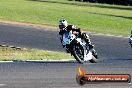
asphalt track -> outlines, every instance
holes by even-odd
[[[1,62],[0,65],[0,88],[81,88],[76,82],[77,67],[80,65],[75,61],[69,61],[65,62],[5,62]],[[92,34],[90,34],[90,37],[92,42],[95,46],[95,48],[98,53],[100,58],[98,63],[93,64],[88,62],[82,65],[88,74],[93,74],[97,73],[102,74],[111,74],[109,73],[118,74],[128,74],[132,75],[132,50],[128,44],[128,40],[127,38],[108,36]],[[50,50],[55,51],[59,51],[64,52],[64,50],[61,46],[58,35],[58,31],[55,30],[51,31],[49,29],[41,30],[45,28],[26,27],[14,25],[4,24],[0,24],[0,44],[2,44],[20,47],[33,48]],[[81,87],[88,88],[132,88],[132,84],[122,83],[104,83],[102,84],[87,84]]]

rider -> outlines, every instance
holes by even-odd
[[[84,39],[87,44],[85,45],[89,46],[90,50],[91,48],[92,50],[93,46],[90,41],[90,39],[87,33],[81,33],[81,32],[80,28],[75,27],[77,26],[72,25],[68,25],[67,21],[65,20],[60,20],[59,22],[59,26],[60,32],[59,33],[62,37],[63,35],[66,31],[70,32],[72,29],[72,33],[81,38],[82,39]],[[62,38],[61,41],[62,43]]]

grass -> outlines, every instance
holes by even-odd
[[[68,20],[70,24],[74,24],[83,29],[87,31],[95,32],[98,33],[102,33],[118,35],[124,35],[126,36],[130,34],[130,31],[132,27],[131,22],[132,24],[132,15],[131,17],[132,11],[132,7],[130,6],[109,5],[107,4],[95,4],[82,2],[78,2],[67,0],[1,0],[0,3],[0,19],[15,21],[22,22],[27,22],[35,24],[42,24],[46,25],[57,26],[59,20],[64,18]]]
[[[0,61],[5,61],[20,60],[42,60],[46,59],[49,60],[57,60],[66,59],[70,59],[74,58],[72,57],[70,56],[72,55],[61,52],[58,52],[48,51],[33,49],[22,49],[20,50],[7,47],[0,47]]]

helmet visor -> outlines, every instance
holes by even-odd
[[[63,25],[59,25],[60,30],[61,29],[65,28],[65,26]]]

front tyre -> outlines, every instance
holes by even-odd
[[[97,53],[93,48],[92,54],[97,60],[98,58],[98,57]]]
[[[78,62],[82,64],[83,62],[84,64],[84,51],[83,46],[79,45],[74,45],[72,48],[73,53],[72,51],[72,53],[74,57]]]

